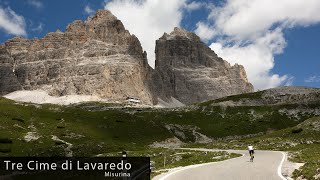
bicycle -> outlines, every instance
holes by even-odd
[[[250,152],[250,162],[253,162],[254,157],[254,153],[252,152]]]

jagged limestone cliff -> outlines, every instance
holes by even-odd
[[[50,33],[41,39],[35,39],[29,40],[19,37],[9,40],[0,46],[0,93],[3,95],[18,90],[34,90],[39,89],[47,91],[50,95],[61,96],[74,94],[87,95],[95,95],[111,101],[123,101],[129,96],[139,97],[144,104],[152,104],[152,94],[149,89],[150,75],[150,68],[147,62],[146,54],[143,50],[138,39],[123,27],[123,23],[108,11],[104,10],[99,10],[94,16],[90,17],[84,22],[78,20],[69,25],[64,33],[60,31]]]
[[[183,103],[188,104],[204,101],[211,99],[215,99],[230,95],[245,93],[253,91],[253,86],[249,83],[243,66],[237,64],[232,66],[226,61],[216,55],[208,46],[201,42],[199,37],[192,33],[176,27],[170,34],[164,34],[156,43],[156,64],[154,77],[156,89],[159,97],[162,99],[169,99],[173,97]]]

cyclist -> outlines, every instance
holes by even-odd
[[[248,148],[249,153],[251,158],[250,159],[251,163],[253,161],[254,155],[254,147],[251,145],[249,145]]]

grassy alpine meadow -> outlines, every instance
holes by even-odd
[[[300,108],[301,110],[301,105],[254,106],[245,106],[223,107],[200,104],[184,108],[168,109],[134,108],[126,107],[122,105],[99,103],[94,102],[68,106],[50,105],[52,104],[39,105],[24,103],[19,103],[0,97],[0,156],[63,156],[67,154],[75,156],[93,156],[103,153],[116,152],[124,150],[138,150],[149,148],[149,145],[155,142],[160,142],[175,137],[184,143],[193,143],[197,142],[197,134],[201,134],[209,138],[216,139],[228,137],[245,136],[249,134],[263,134],[269,131],[274,131],[294,126],[313,116],[313,113],[303,112],[298,112],[293,115],[284,113],[287,111],[295,111]],[[228,98],[237,99],[243,96],[245,98],[259,96],[259,91],[257,94],[253,93],[237,96],[232,96]],[[316,105],[304,105],[304,108],[311,108]]]
[[[216,161],[201,152],[180,152],[180,150],[156,149],[149,145],[156,143],[160,144],[169,139],[175,138],[188,146],[228,149],[244,149],[249,142],[261,149],[280,150],[292,152],[291,158],[295,161],[306,162],[302,170],[295,172],[295,176],[303,175],[309,178],[318,166],[319,133],[310,127],[320,127],[312,123],[318,123],[318,119],[310,119],[320,104],[294,104],[247,106],[221,106],[213,105],[214,103],[232,100],[236,101],[242,98],[249,99],[260,99],[261,92],[225,97],[224,98],[181,108],[167,109],[138,108],[128,107],[122,104],[113,104],[94,102],[65,106],[48,104],[40,105],[25,103],[19,103],[0,97],[0,156],[60,156],[89,157],[108,154],[118,154],[122,151],[126,151],[133,155],[147,155],[151,157],[157,169],[163,169],[187,165],[194,163],[200,163]],[[214,140],[214,144],[199,144],[199,136]],[[236,155],[215,154],[209,153],[213,157],[217,156],[231,158]],[[164,166],[163,157],[167,158]],[[223,142],[228,138],[228,143]],[[172,160],[182,158],[178,161]]]
[[[1,98],[0,103],[0,156],[54,156],[52,155],[65,156],[67,147],[71,144],[72,148],[73,156],[93,156],[105,152],[119,151],[129,149],[143,148],[147,145],[157,140],[163,140],[172,136],[168,131],[159,124],[150,119],[138,118],[134,115],[122,111],[112,110],[93,112],[74,107],[68,107],[52,105],[44,105],[16,104],[15,102]]]

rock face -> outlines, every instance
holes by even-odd
[[[95,95],[111,101],[123,101],[129,96],[138,97],[145,104],[153,104],[153,97],[149,87],[151,69],[148,64],[146,54],[143,50],[138,39],[127,31],[120,20],[119,20],[108,11],[104,10],[99,10],[94,16],[90,17],[84,22],[78,20],[67,26],[65,33],[59,31],[50,33],[41,39],[35,39],[29,40],[18,37],[10,40],[0,45],[0,94],[3,95],[18,90],[33,90],[40,89],[45,91],[54,96],[61,96],[74,94],[85,95]]]
[[[185,104],[190,104],[223,97],[230,95],[245,93],[253,91],[253,86],[248,82],[245,71],[243,66],[237,64],[232,66],[226,61],[218,57],[210,48],[200,41],[200,38],[193,33],[188,32],[182,29],[176,28],[169,34],[164,34],[160,39],[156,41],[156,59],[155,72],[153,76],[156,93],[161,99],[168,100],[172,97]]]
[[[19,90],[37,90],[44,91],[52,96],[87,95],[99,97],[111,102],[125,102],[127,97],[135,97],[140,99],[143,104],[156,104],[158,98],[168,102],[173,100],[179,103],[189,104],[230,95],[254,91],[252,85],[248,82],[244,68],[240,65],[230,66],[230,64],[220,58],[194,34],[181,29],[177,28],[169,35],[165,34],[156,42],[156,66],[154,71],[148,64],[146,52],[144,52],[138,39],[127,31],[121,21],[108,11],[99,9],[94,16],[90,17],[84,22],[78,20],[68,25],[65,32],[57,31],[48,34],[41,39],[34,39],[30,40],[19,37],[14,38],[0,45],[0,96]]]

